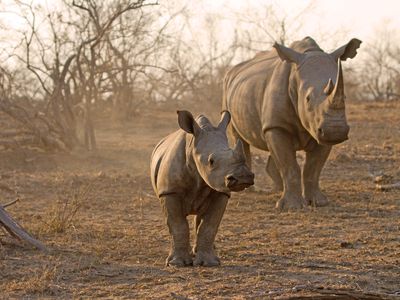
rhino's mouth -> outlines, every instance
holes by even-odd
[[[231,175],[226,176],[225,180],[225,184],[228,189],[235,192],[244,190],[246,188],[254,184],[254,174],[250,172],[250,173],[245,175],[239,176],[233,174]]]
[[[229,187],[229,188],[231,191],[236,192],[242,191],[247,188],[251,186],[252,185],[254,184],[252,183],[242,183]]]
[[[234,180],[228,183],[227,187],[232,191],[236,192],[241,191],[249,187],[254,184],[254,180],[253,177],[251,177],[245,180]]]
[[[344,137],[346,138],[334,139],[323,139],[319,138],[318,141],[319,144],[324,145],[335,145],[343,142],[349,139],[347,138],[349,137]]]

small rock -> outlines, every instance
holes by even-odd
[[[354,249],[354,244],[350,242],[344,241],[343,240],[340,244],[340,247],[343,248],[350,249]]]
[[[393,149],[393,145],[389,142],[384,142],[383,145],[383,149],[386,150],[391,150]]]
[[[292,290],[292,291],[296,292],[307,289],[307,285],[297,285],[293,287]]]
[[[373,180],[375,184],[376,183],[389,183],[393,178],[393,176],[386,174],[380,174],[382,175],[375,176]]]

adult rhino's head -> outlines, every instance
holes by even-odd
[[[220,192],[240,191],[254,184],[254,175],[246,165],[244,152],[242,143],[239,139],[233,150],[229,147],[226,133],[226,129],[231,117],[229,112],[225,111],[222,114],[221,119],[217,127],[214,127],[206,117],[201,115],[195,120],[190,112],[186,111],[178,111],[178,121],[180,128],[193,136],[192,144],[190,149],[199,174],[210,187]]]
[[[354,58],[361,43],[359,39],[353,39],[345,45],[330,53],[326,53],[322,51],[312,38],[307,37],[303,41],[295,42],[290,49],[282,45],[276,44],[274,46],[280,58],[285,61],[292,63],[292,71],[289,80],[289,94],[303,126],[313,137],[319,144],[332,145],[345,141],[348,137],[349,127],[346,120],[345,109],[345,101],[344,86],[341,62],[349,58]]]

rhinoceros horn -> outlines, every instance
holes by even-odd
[[[234,154],[234,156],[238,159],[245,159],[244,152],[243,144],[241,140],[242,139],[238,139],[235,146],[233,150]]]
[[[331,108],[336,109],[343,109],[345,105],[344,100],[345,100],[343,79],[342,68],[340,59],[338,59],[338,71],[336,79],[336,83],[334,88],[332,92],[330,94],[328,98],[329,102]],[[328,84],[329,86],[329,81]]]
[[[324,87],[324,91],[325,95],[329,96],[332,92],[334,88],[334,85],[331,78],[330,78],[325,88]]]

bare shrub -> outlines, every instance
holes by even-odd
[[[81,146],[94,151],[97,147],[93,117],[93,108],[98,103],[104,101],[104,95],[117,99],[124,98],[130,100],[134,78],[149,65],[146,57],[152,57],[159,40],[157,34],[150,42],[146,37],[151,25],[141,9],[147,6],[157,5],[157,2],[143,0],[137,1],[123,0],[100,3],[90,0],[70,1],[60,1],[55,7],[38,5],[16,0],[10,10],[24,22],[22,29],[14,29],[16,37],[20,36],[20,43],[2,52],[6,61],[1,72],[1,88],[0,109],[10,116],[33,135],[43,148],[68,151]],[[127,31],[133,23],[137,25],[133,35]],[[141,61],[132,63],[129,57],[136,57]],[[84,131],[83,140],[78,135],[79,128]],[[133,37],[134,41],[146,41],[140,43],[128,42]],[[130,18],[124,18],[124,14],[129,14]],[[137,56],[131,52],[134,47]],[[124,111],[131,111],[125,107]]]
[[[396,100],[400,99],[400,44],[395,42],[399,40],[400,32],[397,28],[392,28],[384,23],[376,32],[374,36],[363,50],[364,56],[357,73],[358,79],[358,98],[370,100]]]
[[[91,183],[84,184],[80,183],[77,184],[73,181],[70,188],[70,192],[63,194],[59,194],[58,199],[53,205],[48,212],[43,222],[45,226],[41,230],[48,233],[62,233],[66,232],[69,228],[73,227],[77,219],[77,212],[81,209],[83,204],[88,202],[93,187]]]

